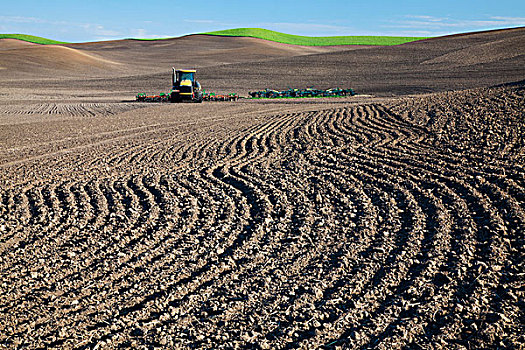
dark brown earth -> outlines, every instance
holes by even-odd
[[[126,41],[45,47],[0,41],[0,130],[0,348],[116,349],[120,348],[369,349],[522,349],[525,343],[524,235],[525,229],[525,107],[524,28],[448,37],[387,48],[364,48],[334,52],[335,48],[317,48],[322,54],[305,49],[236,38],[189,37],[164,43]],[[142,104],[129,102],[139,90],[162,91],[168,89],[170,64],[168,53],[189,52],[185,66],[194,60],[202,85],[217,91],[244,91],[271,86],[343,85],[368,94],[345,99],[244,100],[234,103],[172,104]],[[221,48],[239,52],[233,65]],[[155,52],[163,53],[158,66]]]

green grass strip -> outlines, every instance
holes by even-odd
[[[319,37],[302,36],[287,34],[260,28],[240,28],[203,33],[200,34],[222,36],[253,37],[276,42],[295,45],[312,46],[327,46],[350,45],[369,45],[388,46],[397,45],[424,39],[428,37],[406,37],[384,36],[341,36]]]
[[[15,39],[34,43],[47,45],[50,44],[67,44],[67,42],[63,42],[49,39],[31,35],[21,34],[0,34],[0,39]]]

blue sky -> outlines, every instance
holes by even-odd
[[[525,26],[525,1],[512,0],[487,0],[469,1],[454,0],[426,1],[422,0],[396,1],[364,0],[356,1],[332,0],[275,0],[254,1],[250,0],[148,1],[112,1],[90,0],[81,2],[60,0],[36,1],[32,0],[14,1],[2,0],[0,15],[0,33],[19,33],[36,35],[58,40],[75,42],[134,37],[148,38],[177,36],[208,31],[242,27],[260,27],[300,35],[324,36],[335,35],[375,35],[432,36],[463,32],[521,26]]]

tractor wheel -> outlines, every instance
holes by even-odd
[[[177,103],[181,102],[181,99],[179,95],[177,94],[173,94],[173,93],[170,95],[170,99],[169,99],[171,103]]]
[[[198,103],[202,103],[203,101],[203,96],[202,92],[196,92],[194,96],[193,102]]]

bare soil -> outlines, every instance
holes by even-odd
[[[160,75],[155,67],[142,75],[124,57],[125,48],[112,48],[113,43],[95,43],[66,49],[117,63],[122,69],[103,78],[90,68],[80,74],[65,64],[30,71],[33,83],[14,66],[0,71],[0,348],[115,349],[119,348],[296,349],[522,349],[525,342],[524,236],[525,228],[525,72],[519,43],[525,32],[521,29],[441,38],[392,48],[364,48],[346,52],[296,53],[301,56],[261,58],[259,62],[222,62],[220,56],[202,56],[201,83],[218,90],[256,89],[269,82],[306,84],[313,75],[329,86],[354,79],[371,95],[340,99],[275,100],[193,104],[141,104],[130,101],[141,82],[153,91],[169,84],[169,71]],[[479,52],[479,44],[498,48],[465,65],[459,54]],[[413,68],[407,79],[396,83],[401,61]],[[0,53],[31,49],[9,43]],[[276,46],[279,55],[291,55],[292,48]],[[366,57],[378,59],[364,68]],[[142,55],[137,66],[152,59]],[[451,88],[468,88],[447,92],[445,81]],[[438,72],[452,72],[438,79]],[[134,48],[136,56],[145,48]]]

